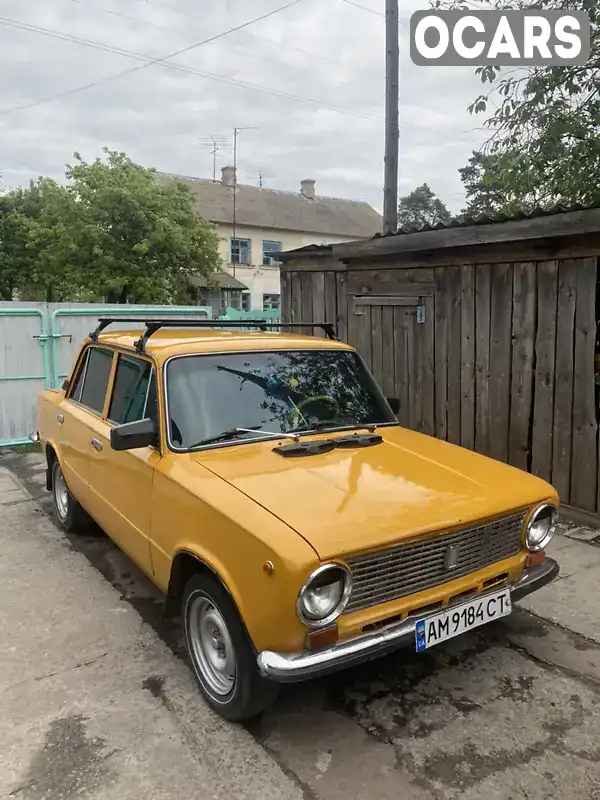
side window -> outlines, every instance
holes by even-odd
[[[74,382],[72,383],[70,392],[68,395],[69,399],[79,403],[81,400],[81,392],[83,385],[83,380],[86,372],[89,354],[89,348],[85,353],[81,363],[80,368],[76,375]]]
[[[90,348],[83,376],[82,387],[77,401],[94,412],[101,414],[103,409],[106,392],[111,370],[113,355],[112,351],[95,348]],[[74,392],[71,399],[77,399]]]
[[[152,366],[149,362],[136,358],[120,355],[118,361],[112,398],[111,399],[108,417],[110,421],[119,424],[127,423],[143,419],[145,415],[149,391],[149,384],[153,371]]]

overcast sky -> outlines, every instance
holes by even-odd
[[[232,161],[232,127],[257,126],[239,134],[239,181],[258,185],[259,169],[266,187],[297,190],[303,177],[315,178],[317,194],[365,200],[382,210],[384,124],[384,0],[355,0],[367,10],[355,7],[350,0],[304,0],[248,27],[174,57],[168,62],[180,68],[153,64],[113,79],[106,79],[188,47],[283,6],[287,0],[0,0],[0,171],[4,186],[22,185],[41,174],[61,179],[75,149],[88,160],[100,155],[102,146],[124,151],[136,161],[163,171],[200,177],[212,177],[212,157],[204,143],[209,134],[226,139],[217,156],[217,169]],[[452,210],[459,211],[464,198],[457,170],[486,138],[482,118],[470,116],[466,107],[483,89],[471,68],[416,67],[409,59],[408,19],[412,10],[429,7],[426,0],[401,1],[400,150],[400,195],[426,181]]]

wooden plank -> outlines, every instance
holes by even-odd
[[[329,271],[325,273],[324,283],[325,281],[325,321],[334,325],[337,325],[337,298],[336,277],[335,272]]]
[[[301,298],[301,309],[302,317],[301,322],[308,323],[313,322],[312,291],[312,286],[313,274],[307,273],[301,273],[301,285],[302,289]],[[309,333],[308,331],[304,330],[304,333]]]
[[[291,318],[291,273],[287,272],[281,272],[280,275],[281,297],[281,307],[282,321],[288,323],[292,321]]]
[[[394,347],[394,307],[382,307],[382,321],[383,359],[382,367],[383,373],[383,380],[381,385],[386,397],[391,397],[395,396],[395,370]]]
[[[563,503],[570,503],[571,481],[571,463],[573,422],[574,363],[573,359],[574,347],[575,311],[577,288],[577,272],[580,262],[576,259],[569,259],[559,262],[556,340],[555,387],[553,431],[553,447],[551,480],[560,497],[562,509]]]
[[[407,326],[408,340],[407,344],[408,354],[409,411],[410,429],[421,432],[422,427],[423,395],[422,356],[422,337],[417,329],[421,326],[416,324],[416,312],[407,312]]]
[[[434,355],[435,306],[433,297],[425,297],[425,322],[416,326],[421,333],[422,343],[422,354],[421,369],[423,386],[422,391],[422,432],[431,435],[435,434],[435,407],[434,366],[435,362]]]
[[[352,339],[349,339],[349,343],[353,345],[364,360],[369,369],[372,370],[372,338],[371,315],[372,308],[368,306],[362,307],[359,312],[354,311],[354,305],[352,296],[349,296],[349,330],[352,335]]]
[[[325,276],[323,272],[316,272],[312,274],[311,288],[312,292],[312,316],[310,321],[321,322],[325,322]],[[327,338],[325,332],[320,329],[315,329],[312,334],[319,337]]]
[[[575,320],[573,423],[571,491],[571,505],[589,511],[595,511],[597,506],[598,439],[595,400],[594,359],[596,328],[595,308],[596,300],[596,258],[581,259],[577,272],[577,287]]]
[[[436,270],[434,354],[435,365],[434,369],[435,421],[435,435],[442,440],[447,440],[447,390],[448,368],[448,309],[447,270]]]
[[[348,279],[348,284],[352,292],[356,294],[393,295],[411,296],[412,295],[432,295],[435,291],[435,281],[422,282],[410,281],[403,275],[404,280],[400,281],[385,281],[377,279],[377,273],[368,272],[369,276],[374,275],[367,280],[363,280],[354,273]]]
[[[531,262],[513,264],[513,297],[511,391],[509,434],[509,463],[523,470],[528,470],[530,465],[531,449],[530,439],[533,384],[533,362],[535,331],[535,307],[537,283],[536,264]]]
[[[489,439],[490,425],[489,387],[490,377],[490,341],[491,289],[491,267],[487,264],[475,265],[475,447],[476,451],[488,455],[490,451],[490,443]]]
[[[552,465],[552,444],[554,405],[555,363],[557,301],[557,283],[558,265],[556,261],[538,262],[537,273],[538,291],[537,314],[537,326],[535,346],[535,373],[531,471],[546,480],[550,481]]]
[[[336,275],[337,320],[337,333],[339,338],[343,341],[349,342],[348,333],[348,299],[346,289],[346,274],[339,271]]]
[[[408,333],[406,322],[406,309],[395,306],[392,310],[394,319],[393,323],[394,337],[394,367],[395,383],[394,394],[398,398],[400,406],[398,416],[399,422],[405,427],[410,427],[409,382]]]
[[[301,273],[297,272],[293,272],[290,276],[291,292],[291,321],[296,323],[301,321],[301,316],[302,312],[301,303],[302,288],[301,279]]]
[[[387,296],[363,295],[361,296],[355,296],[355,306],[361,305],[376,306],[401,306],[414,307],[419,304],[419,296]]]
[[[490,364],[489,404],[490,408],[490,456],[505,463],[508,458],[508,440],[510,401],[510,374],[512,319],[512,280],[513,272],[511,264],[499,264],[491,269]]]
[[[474,449],[475,445],[475,282],[474,267],[470,265],[464,265],[460,268],[461,274],[461,364],[460,443],[465,448]]]
[[[448,293],[448,383],[447,406],[447,437],[449,442],[460,444],[461,438],[460,430],[461,420],[461,310],[461,274],[459,266],[447,269],[448,276],[446,285]]]
[[[371,306],[370,310],[371,314],[371,354],[372,362],[371,367],[375,378],[378,384],[382,387],[383,381],[383,340],[382,317],[382,306]],[[360,311],[364,310],[363,306]]]
[[[355,294],[366,294],[370,293],[387,294],[419,293],[424,294],[432,294],[435,290],[435,275],[433,269],[426,267],[414,269],[405,269],[399,274],[394,263],[388,263],[376,264],[371,261],[352,269],[348,271],[347,276],[349,291]],[[415,284],[419,284],[419,289],[415,288]]]

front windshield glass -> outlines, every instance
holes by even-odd
[[[176,447],[186,449],[208,443],[260,436],[260,430],[276,433],[397,422],[374,381],[353,352],[307,350],[224,354],[174,358],[167,367],[167,394],[171,443]],[[250,433],[235,431],[238,427],[252,429]]]

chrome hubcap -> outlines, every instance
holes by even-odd
[[[57,467],[54,474],[54,492],[55,502],[58,514],[61,520],[65,519],[68,513],[68,506],[69,500],[67,487],[61,468]]]
[[[203,681],[213,694],[223,698],[231,692],[235,684],[236,666],[233,645],[225,622],[218,608],[207,597],[197,597],[192,600],[188,609],[188,637],[194,661]]]

